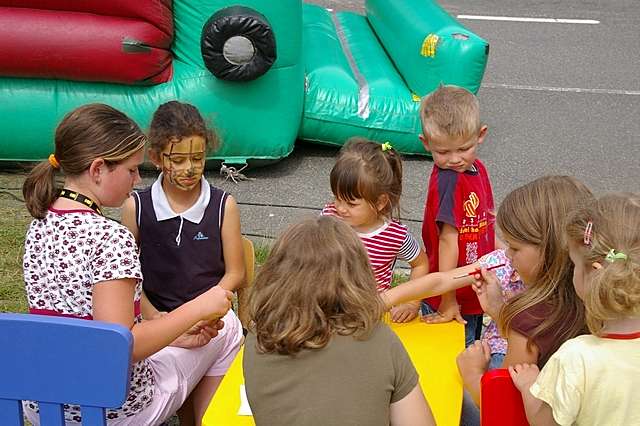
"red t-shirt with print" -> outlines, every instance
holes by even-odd
[[[458,232],[458,267],[476,262],[479,257],[495,250],[495,239],[494,222],[495,217],[493,196],[488,174],[481,160],[476,160],[470,170],[460,173],[434,166],[429,182],[422,229],[422,237],[429,260],[430,272],[439,271],[439,234],[442,224],[446,223],[456,228]],[[462,314],[482,314],[482,309],[474,291],[469,286],[456,290],[456,296]],[[425,299],[436,310],[440,303],[440,296]]]

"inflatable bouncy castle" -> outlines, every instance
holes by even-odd
[[[237,164],[284,158],[291,152],[297,137],[321,143],[341,145],[348,137],[358,135],[382,142],[391,141],[400,152],[425,154],[417,137],[420,127],[417,111],[420,98],[442,84],[456,84],[477,92],[486,64],[489,44],[456,22],[432,0],[365,0],[366,15],[332,11],[296,0],[230,2],[226,0],[83,0],[0,0],[0,161],[40,161],[52,151],[54,129],[62,117],[73,108],[91,102],[107,103],[125,112],[145,129],[154,110],[162,103],[175,99],[194,104],[219,132],[224,144],[208,158]]]
[[[93,102],[107,103],[127,113],[143,127],[148,126],[152,114],[161,103],[175,99],[194,104],[210,120],[220,133],[224,145],[212,156],[239,164],[249,159],[279,159],[291,153],[300,123],[304,91],[304,75],[301,52],[301,4],[299,0],[281,0],[269,2],[254,0],[244,1],[242,7],[231,8],[225,2],[212,0],[83,0],[0,0],[0,100],[0,133],[6,135],[0,143],[0,158],[10,160],[38,160],[46,158],[52,149],[53,132],[57,123],[68,111],[82,104]],[[219,61],[223,48],[233,49],[220,40],[230,40],[233,32],[247,35],[240,40],[254,40],[256,52],[246,64],[241,58]],[[255,57],[269,56],[271,63],[268,71],[259,76],[256,71],[265,71],[266,65],[257,66]],[[221,73],[222,78],[215,76],[206,65]],[[238,82],[223,74],[235,72]],[[277,52],[269,52],[267,46],[277,47]],[[219,66],[223,61],[228,67]]]

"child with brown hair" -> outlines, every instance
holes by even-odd
[[[466,89],[454,86],[442,86],[422,100],[420,111],[423,132],[420,136],[426,150],[432,153],[434,164],[429,181],[422,230],[422,237],[429,260],[429,271],[446,271],[476,262],[482,256],[493,251],[495,246],[493,194],[488,174],[484,165],[477,157],[478,146],[482,144],[487,134],[487,126],[481,123],[478,99]],[[469,286],[428,299],[423,304],[424,319],[432,324],[454,320],[465,324],[465,347],[480,338],[483,311],[473,290]]]
[[[325,206],[321,214],[335,216],[346,222],[355,230],[365,246],[377,283],[378,292],[388,290],[391,286],[394,268],[398,259],[408,262],[411,267],[410,279],[414,279],[428,273],[428,263],[426,255],[405,225],[399,221],[400,201],[402,190],[402,164],[400,156],[389,142],[381,144],[361,138],[352,138],[342,148],[331,171],[330,182],[335,201]],[[410,301],[391,308],[391,319],[395,322],[408,322],[417,317],[420,301]]]
[[[436,424],[418,382],[418,375],[404,347],[393,331],[381,321],[383,306],[376,290],[376,283],[366,253],[358,236],[346,223],[331,217],[316,217],[291,226],[279,237],[257,276],[251,292],[249,306],[251,323],[245,346],[243,365],[247,395],[256,424],[263,425],[395,425],[419,426]]]
[[[481,278],[475,286],[482,306],[486,313],[497,321],[501,335],[508,340],[507,352],[502,364],[502,368],[519,363],[535,363],[541,368],[561,344],[585,331],[584,309],[571,282],[573,267],[563,240],[563,227],[568,214],[577,206],[593,197],[587,187],[575,179],[567,176],[545,176],[515,189],[505,197],[498,210],[497,223],[507,247],[506,253],[524,284],[524,290],[505,302],[499,282],[494,272],[483,269]],[[466,390],[478,405],[480,398],[480,379],[487,370],[492,353],[487,342],[477,341],[458,356],[457,363]],[[465,424],[473,424],[472,417],[472,404],[463,404],[463,413]]]
[[[144,318],[156,318],[174,310],[215,286],[232,291],[243,283],[245,273],[238,206],[234,198],[227,193],[209,184],[203,176],[207,149],[217,149],[218,139],[214,132],[208,128],[199,111],[192,105],[175,101],[162,104],[153,115],[149,133],[150,145],[149,158],[161,172],[156,181],[148,188],[135,192],[125,205],[122,214],[122,222],[130,229],[140,246],[140,259],[144,278],[141,308]],[[239,349],[242,339],[242,326],[233,311],[229,311],[223,319],[224,327],[212,341],[199,339],[199,329],[194,327],[192,338],[175,341],[172,350],[179,351],[206,343],[210,350],[218,352],[215,360],[190,397],[194,409],[180,412],[182,422],[188,422],[192,412],[197,420],[203,415],[211,398]]]
[[[48,160],[37,165],[25,180],[23,190],[27,207],[34,219],[26,235],[23,265],[25,284],[30,312],[36,314],[71,317],[119,324],[131,330],[133,337],[133,362],[128,397],[123,406],[107,412],[108,425],[158,425],[167,419],[182,405],[214,359],[215,354],[204,347],[178,353],[166,347],[200,321],[198,338],[206,342],[216,335],[221,325],[218,320],[226,314],[230,307],[231,293],[221,288],[213,288],[160,318],[144,321],[140,312],[140,300],[142,289],[142,275],[134,239],[127,228],[102,215],[102,207],[120,207],[139,180],[138,167],[143,161],[146,137],[135,123],[123,113],[103,104],[91,104],[77,108],[66,115],[55,131],[55,151]],[[83,417],[78,406],[70,405],[64,409],[66,425],[79,425]],[[25,414],[32,424],[39,425],[36,402],[24,402]],[[64,188],[59,190],[54,183],[57,171],[64,173]],[[71,381],[74,372],[68,371]]]
[[[636,194],[614,194],[604,196],[570,215],[566,230],[570,257],[574,265],[573,284],[578,295],[585,304],[587,324],[591,333],[568,340],[551,356],[540,372],[536,364],[512,365],[508,367],[515,384],[522,393],[527,417],[531,425],[623,425],[640,424],[640,407],[636,393],[640,384],[640,197]]]

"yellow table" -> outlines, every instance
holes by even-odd
[[[455,362],[456,355],[464,349],[464,326],[455,322],[434,325],[424,324],[417,319],[407,324],[390,324],[405,346],[420,376],[420,384],[430,405],[438,426],[453,426],[459,424],[462,396],[462,384]],[[203,419],[203,426],[255,425],[253,417],[237,415],[240,404],[240,387],[244,382],[242,370],[242,361],[243,351],[241,350],[236,357],[209,406]]]

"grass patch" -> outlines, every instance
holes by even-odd
[[[392,277],[391,287],[395,287],[396,286],[406,282],[409,280],[409,276],[407,274],[399,273],[394,273]]]
[[[26,312],[27,304],[22,271],[22,257],[26,230],[32,219],[27,212],[23,205],[16,203],[7,203],[0,208],[0,312]]]
[[[263,243],[261,244],[256,244],[254,248],[255,256],[255,262],[256,266],[260,266],[264,264],[269,254],[270,250],[271,247],[268,245]]]

